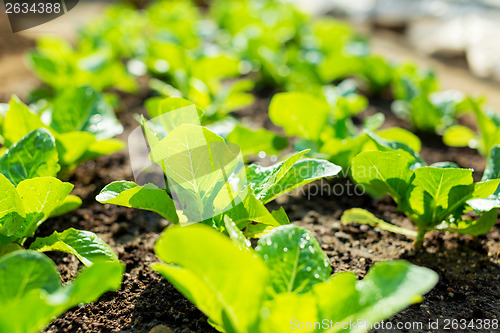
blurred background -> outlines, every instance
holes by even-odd
[[[411,60],[435,71],[440,78],[444,89],[458,89],[473,95],[483,94],[487,96],[491,105],[500,110],[500,45],[498,37],[500,33],[500,0],[312,0],[285,0],[296,3],[302,10],[317,16],[330,15],[351,22],[358,32],[368,38],[373,52],[397,61]],[[65,15],[43,25],[15,34],[11,31],[3,2],[0,9],[0,102],[6,102],[14,92],[21,97],[37,86],[38,81],[26,67],[23,56],[26,51],[34,47],[36,39],[44,35],[57,35],[69,40],[74,39],[80,26],[87,23],[101,14],[110,3],[123,2],[133,3],[138,9],[150,2],[144,0],[100,1],[86,0],[80,2],[76,8]],[[199,0],[200,6],[209,6],[209,0]]]

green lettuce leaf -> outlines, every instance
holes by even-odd
[[[95,199],[101,203],[108,203],[128,207],[142,209],[152,211],[159,214],[173,223],[177,223],[179,220],[173,200],[170,197],[165,190],[160,189],[151,183],[144,186],[140,186],[133,182],[127,181],[116,181],[106,186]]]
[[[274,95],[269,108],[269,117],[273,123],[283,128],[288,136],[298,136],[305,139],[314,141],[318,140],[323,127],[326,125],[330,115],[330,107],[326,101],[318,98],[311,94],[299,92],[288,92]]]
[[[3,173],[15,186],[24,180],[36,177],[56,176],[60,169],[58,162],[58,154],[56,149],[54,137],[45,129],[37,129],[24,136],[20,141],[12,145],[4,155],[0,157],[0,173]]]
[[[330,277],[332,270],[327,257],[322,250],[319,244],[312,234],[306,229],[290,225],[274,229],[259,240],[255,250],[269,267],[271,274],[271,279],[274,291],[277,294],[287,292],[295,292],[299,294],[306,293],[317,283],[326,281]]]
[[[414,158],[410,155],[403,151],[386,151],[382,152],[372,151],[366,151],[357,155],[352,162],[352,175],[354,180],[358,183],[366,185],[371,192],[379,197],[387,193],[390,194],[397,204],[404,204],[408,188],[410,184],[413,173],[410,169],[410,165],[414,162]]]
[[[288,142],[286,138],[277,135],[263,128],[256,130],[251,129],[238,124],[237,123],[233,130],[227,135],[227,141],[238,145],[244,155],[257,155],[262,151],[269,155],[279,155],[280,152],[288,146]]]
[[[170,228],[160,237],[155,246],[155,253],[165,264],[156,264],[151,267],[168,278],[187,298],[198,306],[203,312],[209,316],[211,321],[221,327],[230,327],[228,331],[241,332],[249,332],[254,330],[259,317],[260,304],[265,296],[265,289],[261,287],[268,284],[269,273],[265,264],[251,252],[240,248],[225,236],[212,229],[200,224],[196,224],[187,227],[179,228]],[[237,278],[220,278],[224,276]]]
[[[110,247],[105,242],[92,232],[88,231],[78,230],[71,228],[60,233],[56,231],[48,237],[38,238],[30,245],[30,249],[41,252],[58,251],[73,254],[86,266],[90,266],[93,264],[100,262],[109,262],[118,261],[117,257]]]
[[[63,286],[57,268],[53,262],[43,254],[33,251],[16,251],[0,258],[0,278],[2,282],[0,289],[0,296],[2,300],[0,304],[0,328],[1,332],[24,333],[36,333],[43,329],[55,318],[69,309],[82,303],[89,303],[95,301],[105,292],[115,290],[120,287],[124,266],[119,262],[109,263],[98,263],[82,271],[73,282]]]
[[[264,167],[257,164],[250,165],[247,169],[247,180],[254,190],[257,198],[264,203],[268,203],[277,197],[292,190],[309,183],[322,178],[335,176],[341,171],[340,167],[325,160],[315,159],[299,159],[309,151],[306,150],[295,154],[284,161],[268,167]]]
[[[64,89],[56,96],[51,107],[52,110],[50,126],[56,131],[60,133],[77,132],[87,132],[93,134],[97,140],[106,139],[111,138],[123,132],[123,127],[116,117],[113,108],[105,100],[103,95],[88,85],[85,85],[77,88]]]
[[[292,332],[294,320],[314,322],[327,318],[340,323],[361,320],[376,322],[388,318],[405,307],[421,300],[423,295],[437,283],[437,274],[428,269],[415,266],[405,261],[397,261],[375,264],[363,280],[358,281],[354,274],[346,272],[339,273],[330,277],[331,268],[325,255],[310,233],[304,229],[296,226],[285,226],[277,228],[270,234],[260,240],[256,252],[233,242],[229,238],[206,226],[199,224],[183,228],[175,227],[167,229],[160,238],[155,247],[155,252],[164,263],[155,264],[151,267],[162,274],[184,295],[209,317],[209,322],[221,332]],[[316,332],[327,332],[336,331],[333,326],[331,330],[320,328]],[[348,325],[345,331],[357,332]]]

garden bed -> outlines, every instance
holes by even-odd
[[[311,231],[328,257],[334,272],[352,271],[361,279],[375,263],[388,260],[403,259],[420,266],[426,267],[438,273],[439,281],[435,288],[425,295],[422,302],[410,306],[387,320],[393,323],[415,323],[412,328],[395,331],[428,332],[428,323],[440,320],[439,331],[444,331],[445,320],[498,319],[500,306],[500,225],[498,221],[489,233],[477,237],[433,231],[428,233],[422,250],[415,250],[412,239],[365,225],[353,224],[345,225],[340,220],[343,213],[350,208],[365,208],[380,218],[410,229],[416,228],[403,213],[397,211],[395,202],[387,197],[378,201],[367,194],[347,194],[338,192],[353,188],[352,181],[337,176],[315,182],[267,204],[268,210],[284,209],[293,224],[304,227]],[[149,267],[159,261],[154,251],[155,244],[163,230],[172,224],[155,213],[96,202],[96,197],[106,185],[119,180],[134,180],[127,149],[114,154],[83,163],[74,172],[69,179],[62,178],[74,185],[73,193],[83,200],[82,206],[68,214],[50,219],[39,228],[35,236],[42,237],[73,228],[94,232],[109,244],[126,268],[121,289],[103,295],[98,301],[71,309],[53,321],[43,332],[216,332],[202,313],[162,276]],[[486,161],[476,150],[444,146],[441,136],[416,131],[422,142],[421,156],[428,163],[451,161],[464,168],[474,168],[473,181],[480,181]],[[32,40],[21,38],[19,43],[14,41],[12,51],[0,60],[0,70],[12,78],[0,84],[0,100],[7,100],[13,91],[24,97],[39,83],[25,68],[21,55],[35,44]],[[138,125],[134,117],[137,113],[147,115],[144,104],[154,94],[148,87],[148,75],[138,77],[139,93],[117,93],[120,89],[112,86],[107,90],[119,95],[118,118],[126,129],[118,138],[127,143],[128,136]],[[265,128],[284,135],[285,130],[272,123],[267,112],[274,93],[287,89],[273,87],[270,91],[259,86],[254,105],[233,113],[239,122],[254,129]],[[399,127],[411,130],[409,123],[396,117],[390,110],[392,97],[385,98],[391,87],[369,96],[369,108],[353,117],[353,123],[359,127],[367,117],[380,112],[386,117],[382,128]],[[64,284],[72,282],[84,265],[73,255],[49,252],[49,256],[56,263]],[[471,115],[458,118],[457,122],[477,130]],[[11,42],[0,35],[0,47]],[[466,331],[492,331],[488,329],[470,328]],[[359,91],[364,93],[366,86],[361,85]],[[237,281],[239,276],[226,276]]]
[[[375,200],[368,196],[339,196],[325,192],[316,194],[306,191],[298,191],[293,195],[280,198],[268,207],[275,209],[282,205],[292,222],[311,230],[328,256],[335,272],[352,271],[362,278],[375,262],[394,259],[404,259],[437,272],[440,278],[436,287],[424,297],[423,302],[409,307],[389,320],[393,322],[422,322],[425,328],[429,320],[444,319],[498,319],[500,304],[500,227],[498,223],[487,235],[475,237],[433,232],[425,239],[425,250],[415,255],[411,239],[364,225],[343,225],[339,218],[345,210],[355,207],[363,207],[383,218],[411,228],[411,224],[402,214],[397,212],[391,199]],[[174,332],[216,332],[207,322],[207,318],[188,301],[168,282],[148,266],[158,261],[152,249],[161,232],[169,223],[156,214],[112,205],[100,205],[94,198],[104,186],[113,181],[123,179],[133,180],[127,152],[122,151],[110,157],[103,157],[80,166],[70,180],[75,186],[75,193],[83,199],[83,206],[74,212],[46,223],[40,232],[44,235],[71,227],[93,231],[112,246],[127,267],[121,290],[103,295],[98,302],[70,310],[51,324],[45,332],[148,332],[158,325],[155,332],[169,332],[168,327]],[[469,148],[450,148],[443,145],[438,137],[420,134],[423,143],[422,156],[427,162],[452,161],[463,167],[474,167],[476,177],[482,173],[485,159]],[[247,121],[253,121],[255,125],[269,126],[267,119],[267,99],[257,100],[254,107],[238,112]],[[70,255],[53,255],[65,282],[76,276],[78,261]],[[126,139],[128,132],[136,127],[132,114],[145,112],[134,99],[130,99],[130,104],[119,118],[127,129],[121,138]],[[404,122],[394,117],[387,109],[383,101],[373,101],[387,118],[385,126],[394,125],[405,126]],[[322,182],[333,188],[335,183],[344,180],[335,179]],[[375,111],[371,108],[365,114]],[[412,328],[411,332],[420,332]]]

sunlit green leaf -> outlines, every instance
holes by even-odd
[[[118,261],[117,257],[110,247],[102,240],[90,231],[78,230],[71,228],[61,232],[55,231],[52,235],[42,238],[38,238],[30,245],[30,249],[41,252],[54,251],[59,251],[75,255],[85,266],[90,266],[95,263],[102,262],[109,262]]]
[[[330,277],[332,269],[327,257],[312,234],[308,230],[291,225],[275,229],[261,238],[255,250],[269,267],[271,274],[271,279],[273,287],[275,293],[291,292],[304,293],[308,291],[317,283],[325,281]]]

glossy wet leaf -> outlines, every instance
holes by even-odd
[[[59,133],[64,133],[78,131],[92,133],[98,140],[103,139],[111,138],[123,132],[123,128],[117,119],[111,106],[105,100],[101,93],[88,86],[84,86],[76,88],[70,88],[62,90],[53,101],[50,126]]]
[[[163,275],[184,295],[209,317],[209,323],[222,332],[292,332],[294,321],[320,321],[325,318],[338,322],[361,319],[375,322],[388,318],[408,305],[419,302],[423,294],[430,290],[437,282],[437,274],[425,268],[421,268],[404,261],[377,263],[360,282],[353,273],[343,272],[330,277],[331,267],[320,273],[322,277],[314,283],[308,282],[308,291],[297,289],[292,290],[276,288],[276,280],[283,265],[287,267],[289,257],[285,251],[265,251],[259,243],[256,253],[250,249],[242,249],[228,238],[209,227],[198,224],[183,228],[175,227],[167,229],[156,244],[155,252],[164,263],[151,266]],[[304,229],[296,226],[281,226],[259,242],[279,241],[277,235],[283,236],[283,241],[290,246],[290,254],[303,243],[305,249],[310,247],[323,253],[313,238],[302,243],[294,237],[298,231],[303,237],[311,234]],[[299,253],[299,262],[315,257],[309,248],[309,254]],[[307,275],[307,266],[298,273]],[[292,266],[282,273],[295,271]],[[266,255],[274,257],[265,263]],[[325,328],[317,332],[331,332]]]
[[[95,263],[100,262],[107,262],[118,261],[117,257],[110,247],[101,239],[95,234],[89,231],[79,230],[69,228],[62,232],[55,231],[51,236],[40,238],[39,236],[30,246],[30,250],[35,250],[40,252],[57,251],[73,254],[86,266],[90,266]]]
[[[24,180],[36,177],[56,176],[60,169],[58,162],[58,157],[54,137],[46,129],[39,129],[29,133],[16,143],[12,145],[6,153],[0,159],[0,173],[3,173],[15,186]]]
[[[316,296],[320,318],[327,318],[334,322],[344,322],[355,321],[359,319],[374,323],[389,317],[393,314],[398,312],[407,306],[421,301],[424,294],[434,287],[438,280],[438,275],[429,269],[413,265],[405,261],[390,261],[375,264],[369,271],[365,278],[359,281],[352,273],[344,272],[333,275],[327,282],[315,285],[312,291]],[[354,329],[349,332],[362,332],[363,328]],[[324,295],[335,295],[335,297],[324,297]]]
[[[275,293],[291,292],[304,293],[308,291],[317,283],[322,282],[328,279],[332,271],[327,257],[312,234],[306,229],[292,225],[277,228],[262,237],[259,241],[255,250],[269,267],[271,272],[271,279],[273,287]]]
[[[257,164],[250,165],[247,169],[247,179],[254,189],[258,199],[264,203],[268,203],[277,197],[294,189],[322,178],[335,176],[341,171],[340,167],[325,160],[313,159],[299,159],[308,151],[303,151],[293,155],[284,161],[268,167],[263,167]]]
[[[101,203],[108,203],[123,206],[147,210],[155,212],[172,222],[175,223],[179,221],[176,211],[175,204],[165,190],[157,188],[154,184],[148,184],[144,186],[140,186],[133,182],[127,181],[118,181],[110,184],[105,187],[95,199]]]

